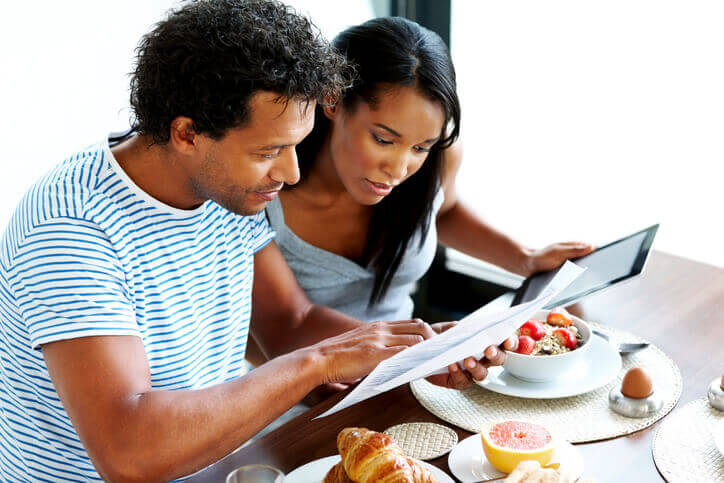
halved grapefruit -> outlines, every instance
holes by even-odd
[[[510,420],[494,424],[481,433],[483,449],[488,460],[494,467],[505,473],[511,473],[520,461],[533,460],[537,461],[543,466],[549,463],[555,449],[555,442],[553,437],[547,429],[540,425],[528,422]]]

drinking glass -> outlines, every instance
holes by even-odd
[[[259,464],[252,464],[239,467],[228,474],[226,478],[226,483],[282,483],[284,480],[284,474],[279,470],[271,466]]]

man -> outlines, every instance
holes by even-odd
[[[271,240],[273,236],[261,211],[285,183],[295,183],[299,177],[294,148],[312,128],[315,102],[334,98],[350,77],[344,59],[330,49],[308,22],[277,2],[257,0],[204,0],[181,7],[142,39],[130,86],[137,135],[101,142],[71,156],[38,181],[23,198],[4,235],[0,255],[0,389],[2,397],[0,480],[126,480],[165,481],[188,475],[228,454],[316,387],[359,379],[387,357],[434,334],[421,320],[363,324],[308,301]],[[256,290],[269,290],[255,315],[267,325],[257,331],[260,345],[275,358],[240,378],[249,328],[254,257],[267,257],[279,266],[279,276],[259,282]],[[473,360],[470,373],[456,369],[435,382],[460,388],[485,375],[484,365]],[[499,350],[491,362],[502,363]]]

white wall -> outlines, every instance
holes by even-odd
[[[4,228],[21,196],[35,180],[70,153],[100,140],[110,132],[128,128],[129,115],[128,102],[130,72],[136,46],[141,36],[163,17],[167,10],[181,3],[174,0],[127,0],[120,2],[105,0],[45,0],[37,2],[13,1],[3,6],[0,22],[0,92],[3,169],[0,179],[0,229]],[[369,1],[356,0],[340,10],[336,0],[294,0],[286,2],[311,15],[326,37],[330,38],[344,27],[364,21],[373,16]]]
[[[607,2],[569,1],[504,1],[453,0],[453,48],[463,102],[466,157],[459,183],[460,191],[489,220],[532,246],[574,237],[601,243],[657,221],[662,223],[656,248],[724,266],[721,212],[724,201],[720,166],[724,158],[724,3],[717,1],[612,0]],[[4,226],[23,192],[31,183],[66,155],[128,125],[128,77],[137,40],[176,2],[169,0],[127,0],[121,4],[104,0],[45,1],[37,2],[10,2],[0,17],[0,91],[3,173],[0,177],[0,227]],[[330,39],[340,29],[373,16],[368,0],[328,0],[297,0],[290,3],[309,13]]]
[[[0,118],[0,129],[3,139],[3,174],[0,178],[0,226],[4,227],[22,194],[32,183],[52,166],[74,151],[102,139],[108,132],[128,127],[128,76],[137,42],[174,2],[167,0],[137,0],[125,2],[123,7],[117,2],[88,0],[48,1],[37,2],[10,2],[4,6],[0,22],[1,67],[0,92],[3,114]]]
[[[487,219],[533,247],[572,238],[602,243],[659,221],[661,225],[655,248],[724,267],[724,183],[721,166],[724,161],[724,2],[714,1],[611,0],[604,2],[572,0],[477,1],[453,0],[452,46],[462,100],[466,154],[458,186],[464,197]]]

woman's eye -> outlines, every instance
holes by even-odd
[[[414,146],[413,148],[416,152],[423,153],[429,153],[430,151],[430,149],[428,148],[424,148],[420,146]]]
[[[393,144],[392,143],[392,141],[388,141],[383,139],[379,137],[373,133],[372,135],[375,141],[380,144],[387,145]]]

